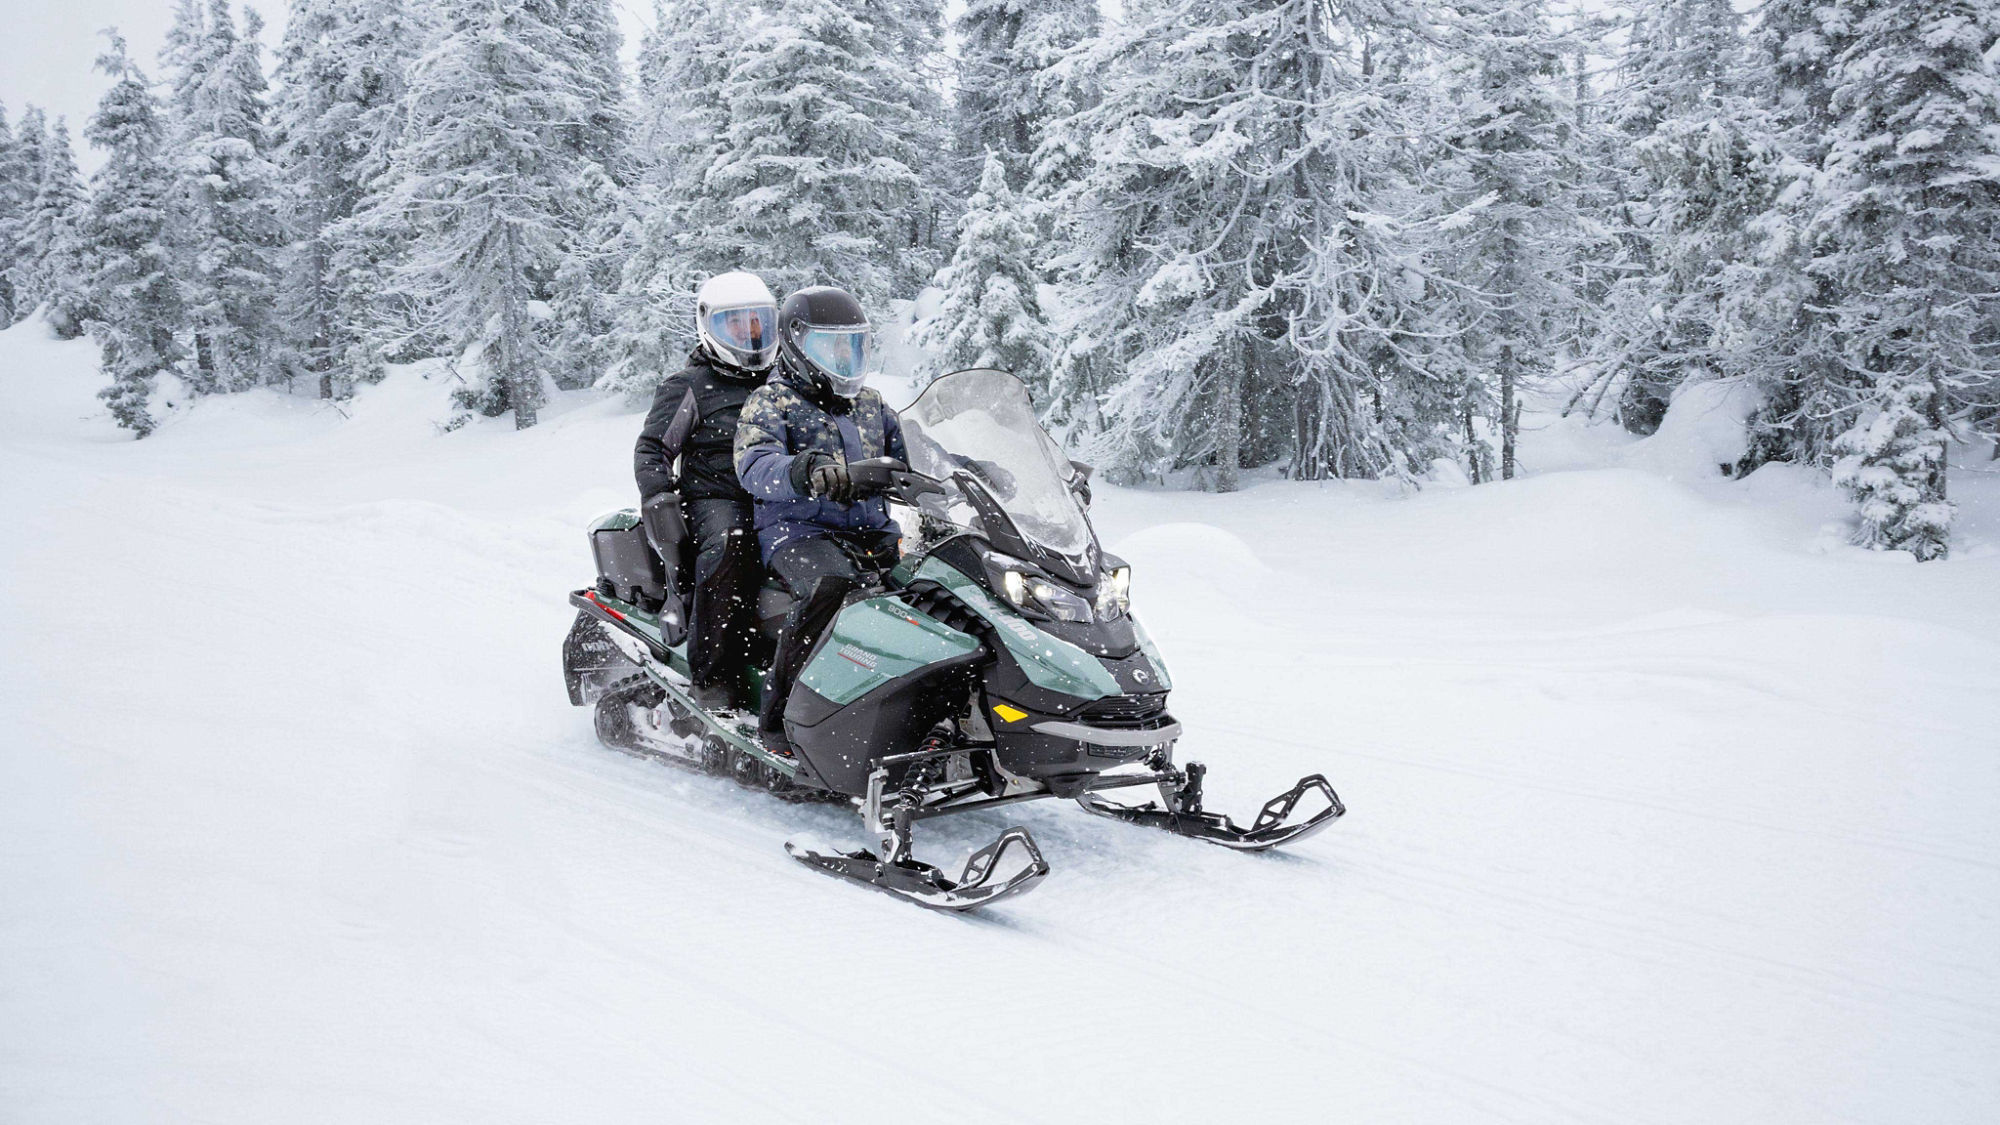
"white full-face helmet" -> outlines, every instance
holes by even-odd
[[[696,307],[697,333],[710,354],[725,364],[751,371],[767,371],[773,364],[779,343],[776,299],[763,281],[755,275],[744,271],[732,271],[709,278],[698,290]]]

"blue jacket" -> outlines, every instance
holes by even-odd
[[[885,456],[908,460],[899,420],[875,390],[866,387],[842,412],[834,413],[811,400],[783,367],[745,400],[734,440],[735,470],[743,486],[756,501],[755,524],[765,562],[788,541],[847,531],[887,529],[891,524],[887,501],[878,495],[846,505],[802,495],[790,482],[794,459],[814,450],[850,462]]]

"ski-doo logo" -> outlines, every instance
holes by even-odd
[[[850,644],[844,644],[838,651],[838,655],[870,671],[877,670],[879,658],[874,654]]]

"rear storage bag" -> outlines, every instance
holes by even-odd
[[[592,549],[600,581],[600,589],[615,597],[650,611],[657,610],[666,596],[666,573],[662,562],[647,540],[644,529],[634,514],[620,513],[630,516],[630,521],[611,519],[601,521],[590,533]]]

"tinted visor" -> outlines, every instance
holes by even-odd
[[[834,391],[844,397],[853,397],[860,390],[869,361],[871,334],[866,328],[832,329],[809,328],[799,335],[799,348],[804,355],[828,377]]]
[[[709,314],[706,327],[710,337],[720,344],[746,356],[763,354],[776,345],[777,309],[773,306],[750,306],[718,310]]]

